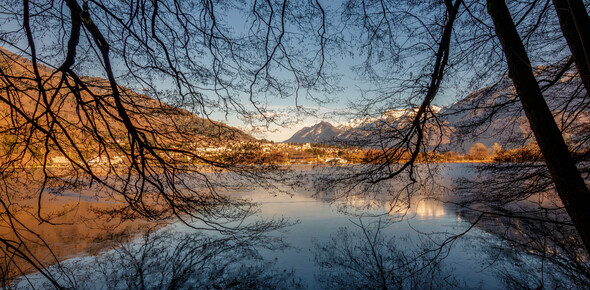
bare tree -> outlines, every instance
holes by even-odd
[[[509,81],[504,75],[507,69],[517,92],[503,94],[491,103],[473,98],[465,109],[485,111],[471,125],[485,125],[502,111],[517,120],[524,110],[533,134],[519,139],[523,144],[535,136],[547,168],[531,162],[517,177],[524,181],[507,195],[486,195],[502,206],[542,193],[541,186],[553,184],[584,242],[588,246],[586,216],[588,189],[575,161],[589,157],[583,146],[589,132],[584,125],[571,131],[587,110],[587,14],[582,1],[531,1],[503,3],[496,1],[346,1],[340,18],[332,22],[326,16],[329,10],[317,1],[256,1],[244,3],[206,1],[197,3],[178,1],[90,1],[82,3],[71,0],[40,2],[10,1],[0,5],[3,25],[0,42],[16,54],[2,50],[0,131],[3,135],[1,151],[2,203],[4,222],[15,232],[15,238],[2,240],[6,256],[22,258],[43,272],[44,264],[33,257],[23,233],[39,238],[20,221],[17,212],[24,210],[13,201],[24,193],[37,202],[32,212],[42,224],[52,220],[42,207],[48,190],[82,186],[97,187],[108,196],[123,201],[121,208],[105,212],[127,219],[140,216],[155,220],[177,217],[188,223],[198,219],[208,228],[237,235],[279,227],[281,223],[242,225],[244,218],[256,210],[250,202],[229,198],[217,190],[222,186],[239,186],[211,173],[221,170],[248,182],[271,180],[264,166],[248,166],[240,156],[222,161],[196,152],[194,144],[220,144],[249,137],[234,129],[207,119],[215,111],[237,115],[248,122],[278,122],[266,101],[270,95],[285,97],[294,95],[296,108],[301,97],[314,99],[313,90],[333,90],[325,71],[329,64],[325,55],[330,45],[358,50],[365,58],[355,71],[378,85],[376,94],[367,93],[364,104],[355,104],[361,117],[375,117],[403,109],[403,118],[384,119],[359,136],[354,145],[376,148],[368,165],[344,168],[319,182],[318,192],[330,191],[345,195],[367,193],[400,178],[406,182],[391,195],[395,200],[416,190],[422,172],[431,173],[430,167],[418,170],[418,163],[430,161],[429,152],[439,150],[448,134],[445,117],[433,106],[436,96],[458,87],[473,88],[486,84],[489,92]],[[560,101],[560,119],[556,124],[553,113],[544,103],[545,94],[562,82],[580,77],[582,83]],[[535,65],[548,65],[549,78],[538,78]],[[563,139],[562,132],[583,132],[575,141]],[[498,177],[500,183],[508,184],[516,179]],[[514,172],[521,165],[513,165],[502,173]],[[248,23],[242,31],[232,21]],[[579,149],[574,159],[567,145]],[[226,19],[230,11],[243,19]],[[65,159],[66,167],[51,166]],[[514,18],[512,24],[497,21]],[[327,28],[341,32],[331,36]],[[89,161],[94,156],[101,167]]]
[[[425,250],[431,245],[420,245],[408,249],[398,246],[398,237],[387,236],[386,231],[388,222],[381,219],[374,220],[369,222],[359,218],[358,222],[351,222],[356,226],[352,229],[344,228],[339,228],[329,241],[316,244],[314,250],[317,264],[324,269],[329,269],[317,277],[327,288],[384,289],[446,288],[458,287],[459,283],[456,278],[451,275],[441,262],[442,258],[437,255],[435,251]]]
[[[30,241],[47,246],[42,237],[24,223],[22,215],[34,215],[39,223],[53,224],[53,216],[43,208],[49,195],[58,195],[67,189],[88,187],[99,196],[119,202],[118,206],[102,212],[123,220],[141,217],[150,220],[178,219],[195,227],[218,230],[222,233],[240,236],[281,227],[282,221],[246,224],[243,220],[257,210],[250,201],[232,198],[219,190],[251,183],[272,182],[274,177],[263,173],[272,167],[246,165],[238,158],[222,161],[197,151],[197,147],[227,145],[232,142],[253,141],[251,137],[238,130],[210,120],[212,113],[233,114],[249,122],[278,122],[265,102],[269,95],[280,97],[311,98],[313,90],[328,89],[324,71],[325,22],[323,9],[317,1],[256,1],[245,3],[206,1],[66,1],[4,1],[0,6],[1,14],[0,44],[6,48],[0,51],[0,133],[3,139],[0,160],[2,222],[14,235],[0,239],[7,265],[23,260],[45,275],[57,288],[61,285],[44,268],[58,259],[47,261],[36,259]],[[229,19],[229,12],[243,19]],[[29,200],[26,206],[18,200]]]
[[[357,33],[361,35],[360,42],[356,36],[354,49],[359,49],[365,58],[355,71],[382,87],[374,99],[369,97],[361,103],[355,102],[354,106],[359,118],[373,117],[390,114],[394,110],[403,111],[402,117],[398,119],[385,118],[377,121],[364,128],[359,128],[350,142],[351,145],[375,149],[375,154],[370,155],[368,161],[371,165],[363,165],[337,169],[328,173],[318,183],[317,192],[328,193],[335,198],[378,192],[389,184],[388,180],[401,178],[406,186],[392,191],[392,199],[396,200],[401,196],[412,191],[413,186],[422,178],[417,172],[415,165],[419,157],[428,159],[431,146],[437,147],[441,140],[433,136],[441,135],[444,129],[438,118],[432,103],[440,89],[449,60],[454,24],[458,16],[462,1],[447,1],[439,3],[403,3],[399,5],[389,1],[348,1],[343,7],[343,24],[349,33]],[[406,63],[403,58],[418,55],[424,58],[411,64]],[[428,38],[429,42],[421,41]]]
[[[466,117],[462,128],[455,128],[476,136],[490,128],[495,118],[501,116],[505,122],[503,128],[509,131],[524,121],[531,129],[525,134],[513,134],[504,147],[525,146],[535,139],[540,150],[516,164],[493,164],[481,173],[486,177],[459,188],[465,206],[483,203],[486,208],[468,207],[478,213],[494,216],[504,216],[553,225],[560,224],[571,229],[573,224],[586,246],[587,222],[582,222],[586,215],[588,192],[585,182],[588,170],[582,161],[587,160],[587,87],[585,79],[584,47],[587,15],[585,6],[579,1],[517,1],[501,2],[503,14],[488,15],[498,12],[498,1],[464,1],[458,4],[457,21],[449,22],[450,2],[430,2],[424,7],[408,2],[408,7],[383,1],[364,1],[358,4],[348,3],[345,15],[362,16],[357,23],[365,33],[361,43],[366,60],[358,70],[377,83],[378,91],[372,95],[368,90],[366,105],[359,112],[360,116],[381,117],[385,120],[372,127],[368,126],[359,143],[379,150],[374,166],[363,166],[337,176],[335,185],[347,187],[340,192],[351,196],[350,187],[361,193],[385,180],[404,181],[398,175],[409,175],[410,180],[420,172],[417,157],[421,149],[423,153],[443,148],[441,140],[447,135],[445,122],[462,114],[474,116],[470,119]],[[438,90],[451,89],[455,86],[479,89],[461,101],[460,111],[432,111],[421,123],[412,122],[422,109],[421,104],[431,103]],[[438,75],[436,56],[441,48],[450,54]],[[407,109],[403,117],[387,118],[388,110]],[[408,186],[392,196],[397,199],[406,194],[411,195],[412,187]],[[444,30],[451,29],[449,47],[444,49]],[[426,80],[443,78],[444,82],[429,86]],[[414,130],[429,131],[428,137],[413,135]],[[586,251],[570,251],[584,261]],[[415,75],[416,70],[408,69],[408,63],[421,69],[422,74]],[[565,208],[573,223],[563,222]],[[528,204],[534,208],[521,208],[521,202],[526,202],[538,199]],[[416,26],[408,25],[410,19],[419,19]],[[547,233],[551,227],[546,227],[539,233]],[[547,212],[561,212],[557,215],[546,215]],[[551,204],[542,203],[548,199],[555,202]],[[573,241],[572,248],[582,244]],[[398,24],[399,19],[405,19],[404,24]],[[322,191],[334,190],[326,186]],[[560,194],[555,200],[554,190]],[[506,19],[514,19],[511,25]],[[422,63],[420,57],[429,60]]]
[[[508,9],[503,1],[487,1],[488,11],[494,22],[497,35],[504,48],[510,76],[514,83],[518,95],[540,148],[560,198],[583,241],[587,249],[590,248],[590,230],[588,226],[590,215],[586,210],[590,203],[590,192],[578,170],[560,131],[547,105],[537,82],[531,70],[531,65],[524,47],[513,22],[507,20],[512,19]]]
[[[299,288],[303,286],[293,278],[293,272],[279,271],[272,262],[265,261],[260,257],[259,249],[281,249],[285,246],[281,240],[263,235],[254,235],[245,239],[229,236],[208,235],[204,233],[189,233],[171,229],[149,229],[138,239],[128,242],[128,233],[119,236],[114,247],[102,255],[94,258],[67,261],[62,265],[66,272],[71,274],[66,276],[55,270],[55,266],[49,267],[48,271],[55,271],[54,276],[62,280],[62,285],[75,289],[105,287],[110,288],[144,289],[157,288],[173,289],[180,288],[228,288],[232,289],[253,288],[272,288],[279,284],[289,288]],[[34,288],[41,288],[50,286],[31,275],[19,278],[18,287],[30,286]]]

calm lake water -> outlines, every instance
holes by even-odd
[[[76,288],[159,288],[171,284],[181,288],[191,286],[214,289],[229,288],[297,288],[310,289],[355,288],[382,288],[385,276],[387,288],[437,288],[500,289],[505,287],[497,269],[511,269],[509,263],[497,254],[514,255],[510,247],[497,237],[471,225],[454,204],[444,202],[451,177],[471,175],[470,165],[445,165],[439,178],[442,183],[437,187],[441,192],[435,196],[413,196],[409,207],[404,202],[397,204],[377,202],[373,199],[353,198],[335,203],[326,201],[309,190],[300,189],[286,194],[271,194],[262,188],[252,188],[245,192],[233,193],[260,203],[260,211],[253,219],[286,219],[293,224],[278,231],[233,240],[217,233],[198,233],[181,223],[170,225],[156,230],[147,237],[140,237],[122,246],[95,256],[76,257],[63,262],[64,273],[55,275]],[[33,274],[28,277],[35,287],[49,286],[40,274]],[[18,285],[24,289],[32,286],[24,280]],[[465,232],[459,239],[451,238]],[[496,249],[491,254],[490,247]]]
[[[391,240],[397,247],[407,251],[419,251],[426,239],[433,239],[439,242],[445,238],[463,232],[472,225],[458,216],[455,206],[430,199],[421,200],[412,205],[404,219],[395,218],[396,222],[388,222],[388,216],[360,216],[343,213],[336,206],[317,200],[304,193],[298,193],[291,197],[269,197],[262,193],[251,193],[252,198],[262,203],[262,214],[268,217],[276,217],[282,215],[300,222],[290,227],[284,235],[284,240],[293,247],[278,251],[263,251],[263,256],[267,259],[276,261],[276,267],[286,271],[294,270],[295,277],[301,278],[306,286],[311,289],[322,289],[327,287],[318,280],[343,269],[323,268],[318,266],[318,244],[328,247],[338,247],[334,240],[344,243],[369,244],[368,240],[361,234],[363,225],[374,233],[376,225],[381,222],[382,227],[379,234],[386,240]],[[458,240],[448,253],[443,249],[444,255],[448,255],[444,260],[442,266],[451,274],[463,280],[460,286],[472,287],[476,288],[480,285],[485,285],[485,288],[501,288],[501,283],[493,277],[488,264],[481,260],[480,239],[496,239],[478,229],[473,229],[465,236]],[[359,267],[368,271],[372,268],[377,268],[373,259],[369,257],[368,263]],[[380,211],[373,208],[369,214],[374,215]],[[346,229],[350,235],[342,236],[342,229]],[[438,243],[427,245],[436,248]],[[358,281],[351,279],[351,286]],[[381,251],[389,251],[385,245]],[[346,237],[352,240],[343,241]],[[355,250],[356,245],[350,248]]]

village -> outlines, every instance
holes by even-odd
[[[238,141],[219,146],[214,145],[200,146],[194,143],[188,144],[188,148],[182,148],[192,154],[184,154],[176,152],[167,155],[166,159],[175,161],[186,164],[201,165],[207,163],[202,160],[196,160],[193,156],[195,155],[206,160],[217,161],[229,161],[239,159],[239,163],[252,164],[275,164],[279,165],[300,164],[338,164],[361,163],[366,159],[366,149],[352,147],[332,146],[320,144],[312,144],[308,143],[300,144],[295,143],[253,142]],[[89,166],[125,165],[126,156],[114,156],[94,155],[85,161]],[[64,156],[54,156],[49,159],[49,165],[57,167],[70,165],[70,159]]]
[[[185,165],[205,165],[209,162],[224,162],[236,164],[255,164],[278,165],[309,164],[341,165],[371,163],[380,163],[388,157],[380,150],[349,146],[328,145],[319,143],[278,143],[259,140],[255,141],[240,141],[230,142],[224,145],[190,143],[182,148],[177,148],[162,156],[167,161],[171,161]],[[475,143],[466,154],[449,151],[443,153],[436,151],[425,153],[419,153],[416,158],[416,162],[435,162],[439,163],[468,162],[520,162],[532,159],[538,152],[538,148],[535,143],[513,149],[504,149],[496,144],[489,148],[480,143]],[[126,156],[120,155],[107,156],[98,154],[91,154],[85,162],[90,166],[118,166],[128,164]],[[70,166],[70,159],[64,156],[49,157],[49,166],[57,167]],[[404,158],[408,160],[411,156],[409,152],[404,152]]]

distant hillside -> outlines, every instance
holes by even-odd
[[[7,95],[6,90],[0,93],[4,100],[0,100],[0,132],[5,132],[10,128],[27,124],[22,115],[35,120],[43,126],[48,126],[57,119],[62,127],[58,129],[70,133],[82,143],[87,141],[89,129],[96,130],[99,135],[115,137],[122,140],[127,138],[126,128],[121,121],[107,80],[95,77],[79,77],[88,88],[79,90],[79,95],[73,94],[61,80],[62,75],[45,66],[40,65],[40,76],[44,81],[50,99],[47,103],[37,89],[31,62],[0,47],[0,67],[5,75],[9,75],[14,87],[19,93]],[[147,135],[151,132],[158,132],[158,141],[163,143],[185,142],[182,140],[189,140],[197,146],[221,144],[233,141],[255,141],[255,138],[237,129],[222,123],[199,117],[183,109],[173,107],[163,102],[135,92],[127,88],[121,87],[121,103],[128,113],[132,123]],[[69,78],[64,81],[70,85],[75,82]],[[15,114],[15,110],[19,110],[21,114]]]
[[[443,151],[449,150],[464,153],[475,143],[482,143],[490,148],[496,142],[506,147],[517,147],[533,139],[527,120],[522,110],[520,102],[515,95],[515,90],[510,79],[506,75],[502,80],[493,86],[480,89],[460,100],[443,108],[434,107],[438,121],[433,120],[426,125],[427,144]],[[311,142],[306,140],[324,143],[354,145],[364,147],[378,147],[383,144],[379,143],[405,126],[413,118],[414,110],[389,110],[379,117],[375,118],[355,119],[340,127],[329,131],[319,124],[312,127],[307,127],[299,131],[289,139],[293,142]],[[541,84],[554,83],[545,89],[544,94],[549,106],[554,113],[558,125],[565,129],[565,135],[570,144],[584,141],[576,139],[581,136],[580,132],[590,132],[590,100],[582,96],[586,94],[579,79],[572,73],[566,73],[556,81],[552,80],[555,73],[551,67],[539,67],[536,73],[537,78]],[[572,95],[578,96],[572,99]],[[395,140],[389,140],[390,144]]]
[[[515,147],[534,140],[530,127],[519,100],[515,94],[515,89],[512,82],[507,75],[502,80],[493,86],[480,89],[468,95],[464,98],[442,109],[439,114],[450,130],[447,141],[442,148],[460,152],[464,152],[475,143],[482,143],[488,147],[492,146],[496,142],[505,147]],[[583,137],[582,131],[588,131],[590,125],[590,101],[586,97],[586,92],[581,85],[580,79],[572,72],[567,72],[558,79],[554,79],[557,74],[554,67],[538,67],[535,74],[538,81],[543,90],[543,94],[548,105],[554,115],[556,122],[562,129],[566,138],[571,145],[585,141],[577,139]],[[542,87],[548,84],[552,86]]]

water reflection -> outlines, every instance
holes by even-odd
[[[301,278],[309,289],[342,288],[356,288],[363,280],[359,278],[350,279],[350,275],[342,274],[340,286],[336,287],[329,281],[321,281],[332,275],[341,274],[343,270],[331,271],[347,257],[354,256],[357,262],[364,260],[359,270],[375,267],[367,253],[366,239],[361,236],[362,230],[357,219],[362,218],[364,225],[373,233],[377,233],[385,266],[403,268],[395,274],[425,266],[424,271],[417,273],[410,278],[403,278],[404,282],[417,285],[431,274],[435,277],[440,273],[450,274],[442,276],[449,278],[451,273],[462,281],[467,277],[464,285],[477,288],[481,282],[488,289],[500,288],[501,284],[497,282],[487,265],[480,265],[481,245],[472,238],[486,233],[475,229],[463,235],[461,239],[447,243],[445,247],[439,247],[445,239],[461,234],[471,225],[457,218],[456,209],[453,205],[443,203],[433,197],[413,196],[409,207],[403,203],[391,203],[383,199],[374,199],[354,197],[334,203],[312,197],[312,193],[303,191],[293,192],[293,196],[271,197],[262,190],[245,195],[262,203],[262,215],[268,217],[285,216],[300,222],[289,228],[284,241],[293,246],[278,252],[263,252],[266,258],[277,262],[277,267],[287,271],[295,269],[295,275]],[[320,267],[328,259],[339,262],[328,267]],[[376,231],[374,221],[380,220],[382,224]],[[427,263],[429,259],[435,261],[431,268]],[[406,268],[400,266],[402,260],[408,264]],[[434,259],[433,255],[439,255],[440,259]],[[489,239],[494,240],[490,235],[484,235]],[[435,264],[445,264],[437,268]],[[452,286],[451,280],[445,282]],[[317,248],[323,246],[323,252]],[[341,252],[333,252],[340,248]],[[424,254],[426,250],[431,254]]]
[[[560,246],[556,242],[568,240],[570,228],[559,225],[539,227],[538,223],[515,222],[511,217],[483,219],[471,227],[478,218],[458,211],[457,207],[443,202],[445,195],[411,196],[398,195],[393,200],[387,192],[382,194],[372,193],[372,198],[353,195],[335,202],[325,196],[313,196],[312,192],[301,189],[288,195],[274,195],[261,188],[252,188],[251,191],[238,193],[240,198],[247,198],[262,204],[258,217],[266,220],[284,217],[299,222],[280,232],[232,238],[200,232],[178,225],[151,232],[129,244],[115,235],[116,247],[104,255],[72,259],[62,265],[67,276],[60,278],[74,288],[91,287],[95,281],[104,281],[104,288],[151,288],[182,287],[205,288],[310,288],[314,289],[337,288],[478,288],[494,289],[567,285],[588,285],[571,281],[588,281],[587,260],[580,260],[575,247]],[[34,285],[42,285],[39,276],[32,275]],[[548,276],[553,275],[558,278],[549,283]],[[67,240],[67,233],[55,234]],[[557,237],[559,241],[550,241],[548,237]],[[529,258],[531,253],[538,255],[533,259]],[[82,227],[76,234],[85,233]],[[573,248],[571,256],[566,252]]]
[[[442,201],[438,198],[431,196],[422,196],[418,195],[411,198],[398,198],[394,200],[389,200],[385,197],[377,198],[371,198],[359,196],[350,196],[340,200],[334,204],[339,208],[339,210],[347,214],[354,215],[366,215],[371,213],[375,215],[382,214],[386,214],[392,217],[402,218],[406,216],[411,218],[430,219],[434,219],[444,217],[450,215]],[[331,202],[329,200],[325,202]]]
[[[579,238],[575,229],[568,221],[563,209],[549,213],[545,211],[531,211],[515,216],[490,214],[477,223],[479,228],[500,238],[502,242],[480,239],[488,263],[494,264],[498,276],[502,279],[506,288],[518,289],[555,289],[564,287],[574,289],[590,289],[590,262],[588,258],[588,254]],[[562,216],[563,222],[550,222],[546,219],[548,215],[552,215],[553,221],[557,220],[556,215]],[[473,220],[473,216],[468,213],[462,213],[468,220]]]
[[[1,215],[0,224],[0,236],[5,243],[11,245],[3,247],[0,253],[0,267],[2,275],[2,282],[6,282],[16,276],[35,270],[32,263],[42,268],[54,264],[58,261],[79,255],[96,254],[100,251],[113,245],[115,239],[125,233],[129,236],[138,232],[149,223],[140,220],[124,221],[112,217],[112,216],[99,214],[98,211],[109,210],[116,208],[118,204],[97,199],[92,200],[82,195],[61,196],[57,198],[47,193],[43,198],[43,207],[42,216],[51,222],[41,223],[36,212],[36,200],[20,200],[18,209],[13,210],[13,216]]]
[[[449,214],[446,210],[444,206],[440,201],[431,199],[423,199],[418,201],[415,207],[415,212],[416,216],[424,218],[437,218],[445,216]]]
[[[63,270],[57,271],[56,266],[48,268],[65,288],[84,289],[184,289],[192,288],[213,289],[273,289],[278,288],[293,289],[302,288],[301,282],[293,277],[294,271],[279,271],[274,268],[274,262],[264,260],[259,253],[260,248],[279,250],[285,247],[281,240],[260,235],[253,235],[246,238],[242,237],[210,235],[203,233],[186,233],[184,229],[169,227],[165,229],[147,232],[141,237],[128,244],[120,239],[116,248],[100,256],[71,259],[61,264]],[[21,279],[17,287],[45,288],[51,286],[37,274]]]
[[[386,234],[387,222],[381,219],[367,223],[360,218],[353,228],[342,227],[335,232],[328,241],[317,242],[313,250],[316,261],[323,273],[316,277],[323,287],[330,289],[430,289],[453,288],[459,285],[451,273],[451,269],[445,266],[437,252],[428,250],[433,244],[424,244],[416,246],[409,245],[401,238]]]

